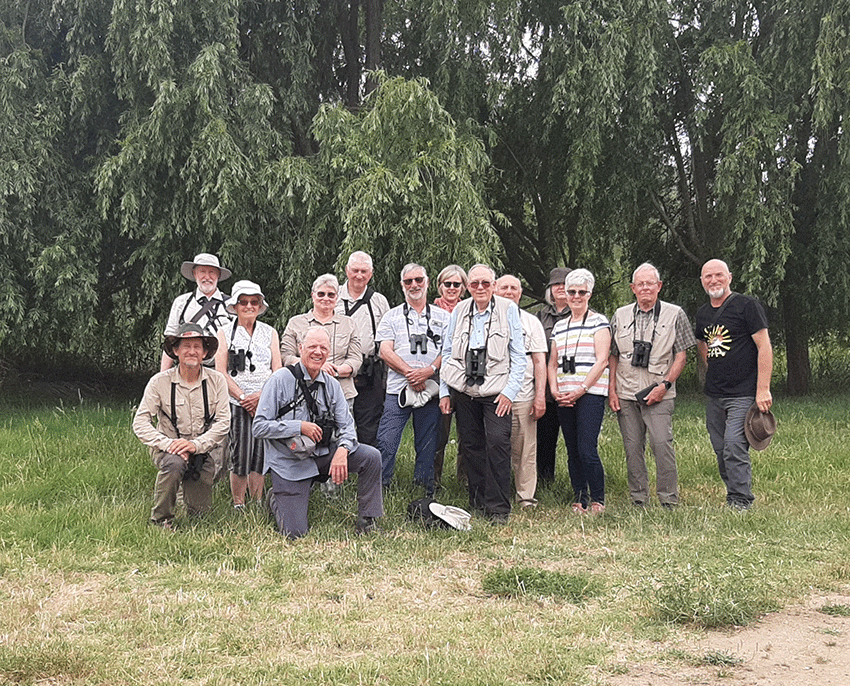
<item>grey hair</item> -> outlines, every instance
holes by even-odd
[[[437,280],[439,285],[449,277],[454,274],[458,275],[465,288],[468,282],[467,274],[460,265],[450,264],[442,269],[439,274]]]
[[[661,281],[660,273],[656,267],[650,263],[646,262],[638,266],[634,271],[631,278],[631,283],[634,283],[637,273],[644,270],[651,269],[655,273],[655,277],[657,281]]]
[[[415,269],[421,269],[424,273],[426,281],[428,277],[427,274],[427,270],[422,266],[416,263],[408,263],[402,268],[401,273],[401,279],[403,280],[406,274]]]
[[[367,264],[370,270],[373,270],[373,261],[371,256],[367,253],[363,251],[355,251],[349,256],[346,267],[350,267],[355,264],[362,263]]]
[[[595,279],[592,273],[588,269],[574,269],[566,276],[565,283],[565,287],[587,285],[587,289],[592,293],[595,283]]]
[[[485,269],[489,271],[491,275],[492,281],[495,282],[497,277],[495,271],[488,265],[481,263],[479,263],[474,265],[470,268],[469,273],[477,268],[481,268]]]
[[[325,284],[331,284],[338,293],[340,287],[339,282],[335,275],[331,274],[323,274],[314,280],[311,289],[311,293],[315,293],[319,287]]]

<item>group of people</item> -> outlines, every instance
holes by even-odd
[[[161,371],[149,381],[133,422],[134,433],[150,448],[157,473],[151,522],[172,529],[179,490],[190,515],[208,510],[216,477],[229,470],[233,507],[243,509],[247,498],[262,501],[267,473],[272,484],[266,498],[281,534],[293,539],[308,533],[308,500],[315,483],[330,497],[352,473],[357,473],[357,533],[377,531],[385,491],[392,487],[397,455],[405,426],[412,417],[415,455],[413,481],[429,499],[440,485],[453,414],[457,433],[457,478],[468,487],[469,507],[495,524],[506,523],[513,507],[534,507],[537,485],[554,481],[558,431],[564,435],[575,514],[601,514],[605,508],[605,473],[597,448],[606,403],[617,415],[626,454],[629,493],[635,505],[646,506],[650,495],[645,456],[646,434],[656,462],[656,494],[663,507],[675,507],[680,499],[671,425],[677,379],[694,344],[706,366],[707,427],[731,508],[747,509],[753,501],[746,426],[754,412],[769,412],[772,354],[764,310],[755,299],[731,291],[731,275],[725,262],[710,259],[702,268],[701,279],[710,301],[697,312],[695,333],[681,307],[659,300],[662,283],[657,269],[648,263],[636,268],[630,285],[636,301],[618,309],[610,321],[589,307],[596,279],[587,269],[552,269],[542,309],[536,316],[519,308],[523,290],[519,280],[478,263],[468,271],[450,264],[437,275],[438,299],[428,302],[429,278],[423,265],[407,263],[399,275],[404,301],[395,307],[368,285],[374,272],[371,256],[358,250],[349,257],[343,286],[332,273],[319,276],[311,287],[312,309],[289,320],[282,335],[258,319],[269,307],[258,283],[238,280],[227,298],[217,285],[232,275],[214,255],[201,253],[180,270],[197,288],[174,301],[165,331]]]

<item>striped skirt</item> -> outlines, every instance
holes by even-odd
[[[254,439],[252,432],[252,425],[253,419],[247,411],[239,405],[231,403],[230,454],[230,469],[235,475],[245,477],[251,472],[262,473],[264,462],[264,444],[262,439]]]

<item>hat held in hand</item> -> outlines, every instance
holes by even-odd
[[[777,425],[775,417],[769,410],[763,413],[759,410],[758,406],[755,402],[750,408],[747,413],[744,427],[747,440],[749,444],[753,449],[761,451],[767,448],[776,432]]]

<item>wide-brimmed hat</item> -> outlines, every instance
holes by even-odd
[[[218,339],[214,336],[206,335],[200,325],[190,322],[186,322],[180,326],[176,335],[166,335],[163,344],[163,351],[171,358],[175,360],[178,359],[173,350],[174,347],[180,340],[190,338],[199,338],[203,339],[206,351],[204,360],[212,359],[217,351],[218,347]]]
[[[564,284],[566,277],[572,270],[566,267],[555,267],[550,272],[549,281],[547,285],[547,288],[557,284]]]
[[[757,404],[755,402],[750,408],[747,413],[744,426],[746,437],[751,448],[761,451],[768,447],[776,431],[777,425],[775,417],[770,411],[764,412],[760,411]]]
[[[181,266],[181,274],[187,279],[191,281],[195,281],[193,271],[196,266],[209,266],[217,268],[220,272],[219,281],[227,280],[232,276],[232,272],[228,269],[220,265],[218,257],[215,255],[207,253],[200,253],[195,256],[193,260],[183,262]]]
[[[429,508],[433,515],[453,529],[464,531],[471,531],[471,514],[465,510],[457,507],[444,505],[433,501],[429,503]]]
[[[236,311],[235,307],[241,295],[259,295],[261,298],[261,304],[259,308],[258,316],[262,315],[268,308],[268,304],[263,294],[259,285],[249,280],[239,280],[233,286],[231,297],[226,302],[226,311],[235,315]]]

